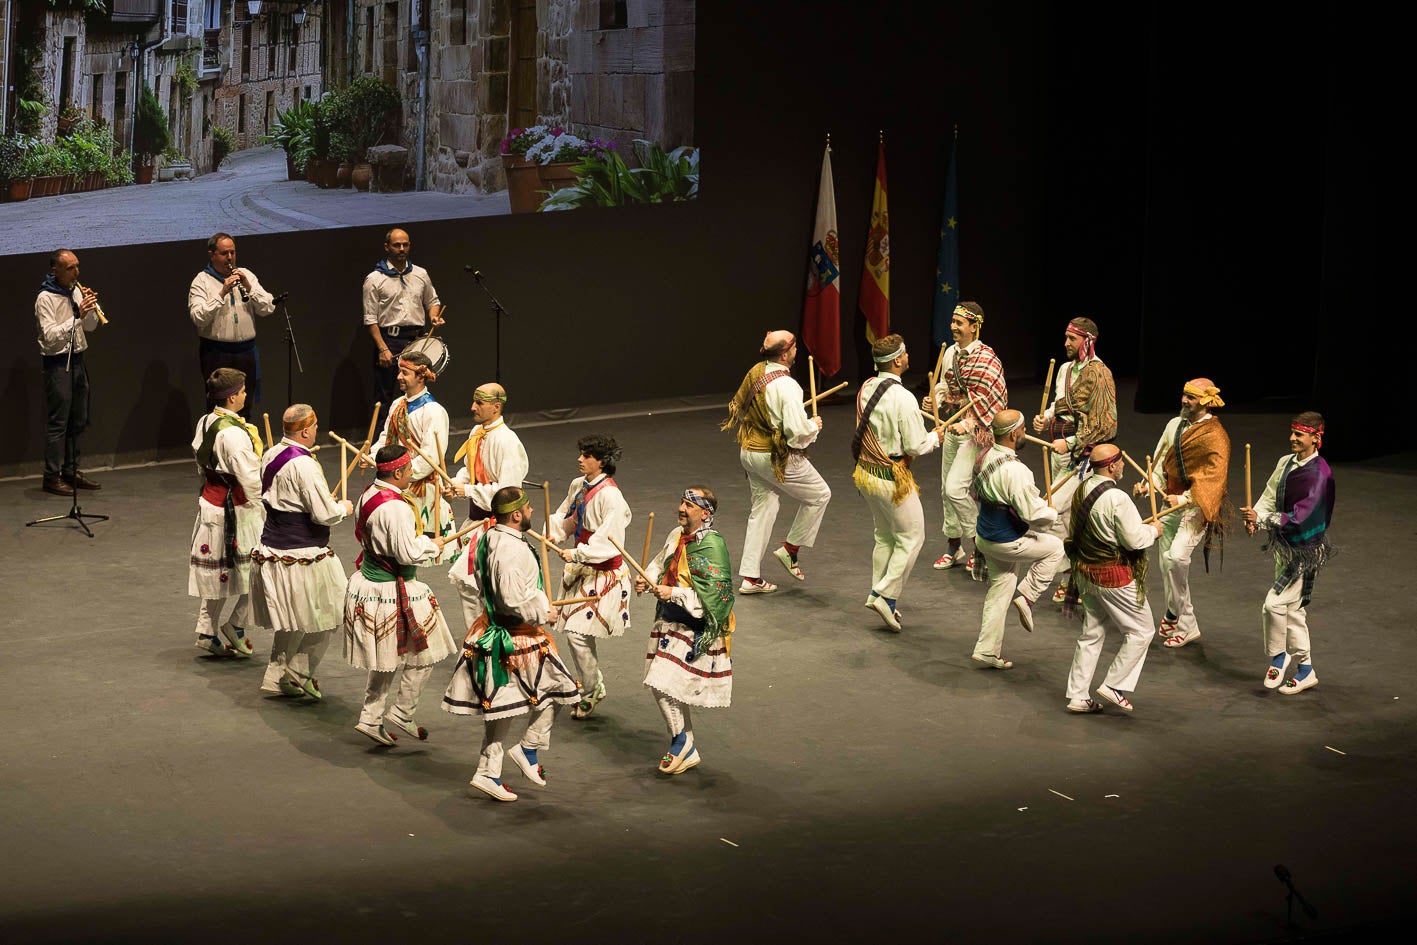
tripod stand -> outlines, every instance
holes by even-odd
[[[110,516],[82,512],[78,502],[78,483],[77,469],[75,469],[75,483],[72,489],[72,502],[70,511],[62,515],[44,517],[26,523],[26,527],[73,519],[89,538],[94,538],[94,534],[86,524],[85,519],[100,521],[108,520]],[[72,379],[72,363],[75,334],[79,321],[75,319],[70,331],[68,356],[65,369]]]
[[[501,322],[503,317],[509,314],[496,297],[484,283],[481,271],[465,265],[465,271],[470,272],[475,281],[488,297],[494,318],[494,348],[495,352],[494,373],[494,379],[497,383],[501,383],[500,365],[501,361]]]

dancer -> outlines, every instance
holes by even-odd
[[[1047,428],[1051,441],[1051,479],[1056,482],[1074,468],[1077,473],[1057,488],[1050,503],[1059,511],[1057,534],[1065,538],[1072,519],[1070,512],[1073,497],[1088,472],[1084,463],[1092,447],[1098,444],[1111,442],[1117,434],[1116,386],[1110,370],[1095,353],[1099,327],[1090,318],[1078,317],[1071,320],[1065,330],[1064,345],[1068,357],[1057,376],[1054,401],[1042,414],[1033,418],[1033,429],[1040,432]],[[1069,573],[1066,569],[1059,577],[1059,585],[1052,598],[1054,603],[1063,603]]]
[[[257,624],[274,629],[271,655],[260,690],[265,694],[323,698],[315,673],[329,641],[329,632],[341,625],[346,578],[341,561],[330,546],[330,528],[354,513],[352,502],[333,499],[322,468],[310,453],[318,433],[318,417],[308,404],[295,404],[286,409],[282,418],[284,439],[267,450],[262,459],[261,480],[265,522],[260,543],[251,553],[253,568],[251,595],[253,617]]]
[[[780,494],[796,500],[801,504],[785,539],[773,555],[796,581],[806,580],[798,559],[801,548],[813,546],[831,497],[830,489],[806,456],[805,449],[815,442],[823,426],[820,417],[809,418],[803,405],[803,391],[790,372],[797,353],[797,340],[791,332],[781,330],[768,332],[759,351],[765,359],[750,369],[730,403],[728,417],[721,425],[721,430],[733,429],[740,447],[740,462],[746,473],[752,495],[740,569],[743,578],[739,594],[772,593],[778,586],[761,578],[761,561],[777,516]]]
[[[1271,536],[1264,549],[1274,552],[1277,574],[1262,606],[1269,665],[1264,678],[1265,688],[1278,688],[1282,694],[1292,695],[1317,685],[1318,679],[1313,667],[1306,609],[1310,601],[1317,573],[1334,552],[1327,535],[1336,499],[1336,484],[1330,467],[1319,453],[1324,432],[1324,419],[1318,412],[1306,411],[1293,418],[1289,440],[1292,454],[1279,460],[1255,506],[1241,511],[1249,534],[1263,526]],[[1292,661],[1299,661],[1293,677],[1285,678]]]
[[[965,564],[977,581],[983,578],[983,564],[972,555],[976,526],[977,507],[968,493],[977,457],[992,446],[991,424],[996,412],[1008,407],[1007,386],[1001,361],[992,348],[979,339],[985,314],[978,302],[966,301],[956,306],[950,323],[954,342],[943,354],[940,375],[931,394],[923,399],[922,408],[929,413],[938,402],[941,412],[955,413],[967,403],[969,408],[962,417],[948,428],[942,447],[942,495],[947,549],[932,565],[938,571]]]
[[[1064,616],[1074,616],[1079,599],[1083,610],[1083,625],[1067,682],[1068,710],[1077,713],[1101,712],[1103,705],[1088,696],[1107,628],[1122,633],[1123,643],[1095,694],[1129,713],[1135,708],[1125,693],[1134,692],[1155,630],[1145,595],[1147,552],[1163,530],[1160,521],[1144,525],[1129,495],[1117,486],[1125,471],[1121,450],[1113,444],[1101,444],[1091,450],[1092,473],[1080,487],[1071,514],[1070,539],[1065,543],[1073,568],[1064,604]]]
[[[469,630],[451,682],[443,698],[443,709],[460,715],[483,715],[484,735],[478,767],[470,785],[498,801],[510,802],[518,799],[502,782],[503,757],[509,755],[526,778],[540,787],[548,783],[538,753],[548,748],[557,705],[574,703],[581,697],[578,685],[560,659],[555,642],[543,626],[558,617],[556,608],[550,605],[536,558],[521,535],[531,528],[534,510],[525,491],[514,485],[497,490],[491,502],[496,525],[482,531],[470,556],[474,562],[473,575],[480,612],[469,615]],[[515,717],[530,716],[522,737],[508,750],[506,746]]]
[[[1011,605],[1022,628],[1032,633],[1034,601],[1046,590],[1064,556],[1063,540],[1047,532],[1056,522],[1057,512],[1046,504],[1037,487],[1031,468],[1017,458],[1016,451],[1025,438],[1024,419],[1021,412],[1007,408],[996,413],[992,425],[994,445],[977,459],[978,469],[971,484],[971,494],[978,505],[977,547],[988,563],[989,584],[984,604],[981,630],[971,659],[997,669],[1010,669],[1014,663],[1001,655],[1006,613]]]
[[[943,427],[926,434],[916,402],[899,381],[910,362],[902,335],[889,333],[872,344],[872,355],[879,374],[863,383],[856,400],[857,425],[852,447],[856,464],[852,479],[871,511],[874,528],[874,550],[872,558],[872,588],[864,605],[878,614],[889,629],[899,632],[902,626],[896,605],[925,540],[923,511],[910,466],[913,458],[928,454],[940,445]]]
[[[693,485],[683,492],[678,512],[679,525],[670,534],[658,556],[645,567],[652,581],[636,578],[636,592],[651,592],[657,600],[655,625],[649,639],[644,685],[651,689],[669,732],[670,746],[657,765],[660,774],[678,775],[700,764],[691,718],[691,707],[712,708],[730,706],[732,691],[731,640],[735,627],[732,569],[725,541],[711,526],[718,503],[711,489]]]
[[[1224,406],[1219,390],[1208,378],[1196,378],[1183,385],[1180,414],[1168,422],[1153,453],[1154,463],[1151,483],[1139,482],[1134,490],[1135,495],[1146,496],[1151,489],[1162,490],[1169,507],[1184,504],[1189,508],[1165,518],[1159,549],[1168,606],[1157,631],[1165,647],[1177,649],[1197,640],[1201,634],[1191,597],[1189,571],[1193,549],[1202,544],[1207,571],[1211,547],[1223,547],[1224,532],[1231,510],[1227,494],[1230,448],[1229,436],[1212,410]]]
[[[508,393],[499,383],[486,383],[475,389],[471,410],[475,424],[467,439],[454,456],[454,462],[463,461],[463,466],[454,477],[453,484],[443,486],[444,498],[468,498],[468,516],[462,526],[478,522],[488,528],[493,524],[491,505],[493,494],[507,486],[521,486],[529,468],[528,457],[519,437],[507,424],[503,415]],[[455,584],[465,584],[472,566],[456,557],[448,575]],[[461,541],[459,554],[475,544],[480,534],[480,529]]]
[[[434,665],[456,650],[438,602],[427,585],[417,580],[417,566],[439,556],[445,541],[418,533],[416,505],[403,492],[412,479],[411,454],[400,444],[382,446],[376,455],[377,478],[358,501],[355,534],[363,549],[346,588],[343,623],[345,656],[354,668],[368,670],[365,700],[356,730],[383,746],[394,746],[397,737],[385,729],[385,720],[422,741],[428,732],[413,721],[420,696]],[[385,716],[385,708],[396,671],[402,669],[395,703]]]
[[[632,514],[613,477],[622,450],[612,436],[590,435],[578,439],[578,467],[582,475],[571,482],[567,495],[548,522],[549,538],[554,542],[574,538],[574,549],[552,548],[566,564],[560,582],[561,598],[594,597],[560,609],[556,627],[565,634],[571,661],[584,692],[570,716],[575,720],[585,719],[608,694],[598,660],[596,639],[621,636],[630,626],[628,603],[630,588],[629,569],[611,539],[623,545]]]
[[[249,658],[255,649],[243,631],[251,615],[249,596],[251,563],[250,552],[260,541],[264,519],[259,468],[262,447],[257,430],[238,415],[246,400],[245,375],[234,368],[218,368],[206,381],[207,400],[213,409],[198,421],[192,445],[197,464],[204,477],[191,543],[188,594],[201,599],[196,624],[196,647],[213,655]],[[236,601],[225,623],[221,618],[224,602],[231,597]],[[226,643],[217,638],[218,628]]]
[[[374,453],[387,444],[398,444],[408,448],[411,457],[411,479],[408,491],[417,511],[419,532],[434,537],[445,538],[454,532],[453,511],[439,490],[439,478],[429,461],[443,463],[449,435],[449,418],[446,409],[435,400],[427,386],[438,379],[427,356],[417,351],[399,357],[397,382],[403,393],[391,405],[387,422],[370,450]],[[458,550],[456,544],[448,544],[435,563],[443,563]]]

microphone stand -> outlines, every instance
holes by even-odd
[[[1303,896],[1294,885],[1290,872],[1282,865],[1277,865],[1274,870],[1278,879],[1286,888],[1286,929],[1290,931],[1296,930],[1297,926],[1293,919],[1293,909],[1296,899],[1308,918],[1312,920],[1318,918],[1318,912]]]
[[[303,374],[303,365],[298,350],[293,323],[286,304],[289,292],[279,294],[275,301],[279,304],[286,323],[285,339],[287,346],[287,405],[295,403],[293,388],[294,368],[298,368],[299,373]]]
[[[483,281],[482,273],[471,266],[465,266],[465,271],[470,272],[475,281],[488,297],[495,322],[494,339],[495,361],[494,380],[500,384],[501,380],[500,366],[501,358],[501,318],[510,315]]]
[[[72,489],[72,499],[71,508],[66,514],[45,517],[27,522],[26,527],[73,519],[89,538],[94,538],[94,534],[83,520],[90,519],[97,521],[109,520],[109,516],[92,513],[83,513],[78,503],[78,488],[75,484]],[[81,321],[76,317],[71,325],[68,350],[66,358],[66,372],[72,376],[72,358],[77,328]],[[75,483],[79,478],[75,469]],[[72,379],[71,381],[71,398],[72,396]]]

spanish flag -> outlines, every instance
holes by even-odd
[[[884,140],[880,140],[872,206],[871,225],[867,241],[858,308],[866,322],[866,336],[869,344],[890,333],[889,279],[890,255],[888,228],[887,189]]]
[[[807,348],[824,376],[834,376],[840,369],[840,311],[839,254],[835,198],[830,158],[831,151],[828,143],[823,158],[812,244],[810,248],[803,319],[803,337]]]

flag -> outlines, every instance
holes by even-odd
[[[889,288],[890,250],[889,246],[886,171],[883,137],[880,141],[872,205],[871,225],[867,240],[861,287],[858,300],[858,308],[866,322],[866,336],[869,344],[890,333]]]
[[[829,144],[824,151],[812,243],[810,247],[806,297],[803,318],[803,337],[807,348],[824,376],[834,376],[840,369],[840,314],[839,251],[834,191]]]
[[[953,312],[960,299],[959,279],[958,200],[956,171],[957,135],[952,148],[948,167],[937,258],[936,289],[933,296],[932,341],[935,350],[952,341],[951,322]]]

